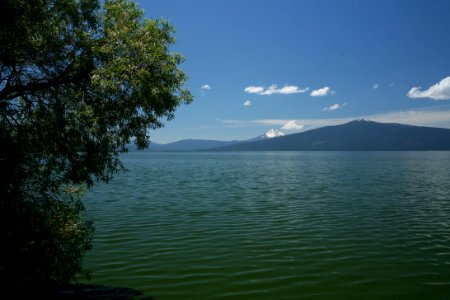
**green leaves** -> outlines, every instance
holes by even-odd
[[[162,128],[164,120],[172,120],[176,107],[192,102],[191,93],[183,88],[187,77],[179,67],[183,60],[182,54],[169,52],[170,45],[174,43],[173,28],[166,20],[145,19],[142,12],[134,2],[119,0],[106,0],[101,11],[96,1],[56,0],[25,3],[18,0],[12,0],[9,4],[11,10],[21,16],[8,23],[2,24],[5,30],[1,37],[1,57],[0,100],[4,108],[1,112],[1,121],[5,130],[22,134],[22,143],[33,140],[36,150],[32,155],[49,169],[47,174],[61,174],[67,181],[92,183],[95,179],[107,179],[119,166],[116,159],[119,152],[123,151],[133,137],[140,148],[148,145],[148,129]],[[15,31],[20,32],[21,40],[13,38]],[[21,28],[27,22],[27,31]],[[20,44],[20,50],[15,49]]]
[[[32,210],[19,208],[22,204],[41,202],[38,216],[44,218],[54,218],[53,209],[74,212],[74,221],[78,210],[71,206],[61,190],[63,186],[84,184],[88,187],[98,180],[108,181],[122,166],[118,156],[133,139],[139,148],[147,147],[149,140],[149,129],[161,128],[166,120],[171,120],[177,107],[192,102],[192,95],[183,86],[187,78],[179,66],[183,61],[182,54],[169,52],[174,41],[174,28],[165,20],[145,19],[143,13],[134,2],[122,0],[105,0],[101,9],[99,1],[87,0],[39,0],[33,1],[7,0],[0,13],[0,144],[0,189],[0,212],[6,216],[10,210],[20,211],[31,216]],[[89,236],[89,231],[76,231],[78,227],[70,223],[49,226],[52,230],[61,225],[61,232],[81,243],[83,236]],[[3,218],[12,221],[4,226],[11,232],[19,232],[14,228],[21,225],[12,219]],[[68,247],[77,247],[75,243]]]

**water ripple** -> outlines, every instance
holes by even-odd
[[[96,231],[94,249],[85,259],[86,268],[93,269],[93,283],[131,287],[161,299],[448,299],[450,289],[450,173],[450,154],[445,152],[375,152],[296,152],[298,153],[132,153],[123,159],[130,172],[119,175],[109,185],[101,185],[90,191],[86,200],[88,212],[95,220]]]

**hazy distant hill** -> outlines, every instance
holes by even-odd
[[[212,148],[223,147],[232,145],[239,142],[237,141],[225,141],[205,140],[188,139],[182,140],[176,142],[165,144],[151,143],[149,149],[155,151],[194,151],[207,149]]]
[[[224,141],[210,140],[188,139],[182,140],[171,143],[166,144],[162,144],[151,142],[149,150],[158,151],[190,151],[207,150],[212,148],[225,147],[240,143],[252,141],[269,139],[285,135],[277,130],[271,129],[262,135],[249,140],[243,141]]]
[[[330,150],[339,151],[366,151],[392,150],[396,151],[405,150],[450,150],[450,129],[426,127],[387,123],[379,123],[371,121],[361,120],[357,120],[342,125],[330,126],[275,138],[251,142],[239,143],[214,149],[224,151],[297,151],[295,150],[313,151],[317,150],[322,151]]]

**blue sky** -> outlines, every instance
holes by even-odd
[[[185,139],[241,140],[255,137],[273,128],[288,134],[362,118],[381,121],[450,128],[450,1],[446,0],[339,0],[142,0],[139,4],[148,18],[167,18],[176,28],[174,51],[182,53],[186,60],[181,66],[190,78],[186,85],[194,96],[193,104],[180,106],[175,113],[175,119],[166,123],[165,127],[151,132],[151,140],[162,143]]]

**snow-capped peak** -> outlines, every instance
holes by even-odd
[[[283,136],[285,135],[281,132],[277,130],[271,129],[265,133],[264,136],[266,138],[271,138]]]

